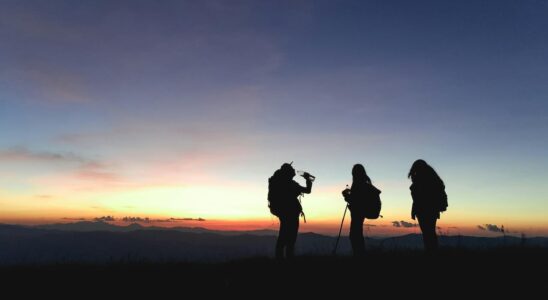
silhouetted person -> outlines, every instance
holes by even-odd
[[[351,212],[351,223],[349,236],[353,251],[354,257],[362,257],[365,253],[365,246],[363,232],[363,225],[366,215],[366,211],[368,202],[372,201],[375,194],[379,195],[380,191],[372,185],[371,180],[367,174],[365,168],[360,164],[353,165],[352,172],[353,182],[351,188],[343,190],[343,195],[349,204],[349,208]]]
[[[296,174],[294,168],[289,163],[285,163],[274,174],[269,180],[269,192],[268,196],[271,213],[277,216],[280,221],[280,228],[275,250],[276,258],[280,259],[284,257],[284,250],[286,258],[294,258],[294,249],[298,233],[299,223],[299,217],[302,213],[302,207],[298,198],[303,193],[311,193],[313,177],[309,174],[305,172],[303,176],[306,180],[306,187],[303,187],[292,179]]]
[[[435,251],[438,247],[438,241],[436,231],[436,223],[440,216],[440,212],[445,211],[448,206],[444,183],[433,168],[423,160],[416,160],[413,164],[409,172],[408,176],[412,181],[410,188],[413,201],[411,215],[413,220],[417,219],[423,235],[424,248],[429,252]]]

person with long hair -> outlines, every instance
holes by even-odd
[[[408,174],[408,178],[413,182],[410,187],[413,203],[412,205],[411,216],[413,220],[417,219],[423,236],[423,241],[425,249],[429,252],[435,251],[438,247],[438,240],[436,232],[436,225],[437,221],[440,217],[440,213],[446,210],[448,205],[447,200],[447,196],[445,192],[445,185],[443,181],[432,167],[423,160],[419,159],[414,162]]]
[[[353,180],[351,188],[343,190],[343,195],[348,204],[351,214],[351,223],[349,237],[351,243],[354,256],[359,257],[363,256],[365,252],[365,245],[363,233],[363,227],[367,202],[372,200],[371,198],[374,193],[381,193],[378,189],[373,186],[371,180],[362,164],[355,164],[352,169],[352,176]]]

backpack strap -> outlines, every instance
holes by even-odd
[[[302,207],[301,198],[303,195],[304,194],[300,194],[298,197],[299,202],[301,209],[300,216],[303,217],[304,223],[306,223],[306,217],[304,211],[304,209]]]

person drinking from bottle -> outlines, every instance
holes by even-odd
[[[306,181],[306,187],[302,186],[292,179],[296,174],[294,169],[291,164],[285,163],[269,179],[269,189],[268,196],[269,206],[271,213],[278,217],[280,221],[280,227],[277,241],[275,249],[275,254],[277,259],[289,258],[293,258],[295,245],[298,233],[300,215],[304,216],[301,204],[298,198],[303,193],[311,194],[312,184],[314,177],[305,171],[302,175]]]

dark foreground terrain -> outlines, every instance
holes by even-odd
[[[476,298],[480,296],[490,299],[513,296],[522,299],[534,294],[534,298],[544,299],[548,285],[548,239],[544,238],[445,236],[440,237],[441,250],[434,255],[426,255],[422,250],[422,236],[415,234],[386,238],[370,238],[366,239],[367,255],[361,260],[352,259],[348,237],[341,237],[337,258],[331,255],[336,238],[312,233],[300,233],[297,244],[297,258],[292,261],[277,261],[272,258],[276,237],[271,231],[241,232],[219,232],[198,228],[183,228],[163,229],[137,225],[117,226],[102,222],[80,222],[76,223],[31,227],[11,225],[0,225],[0,283],[2,299],[26,299],[25,294],[34,294],[33,298],[64,295],[73,298],[117,298],[144,297],[153,299],[198,297],[213,293],[233,293],[238,296],[247,295],[269,299],[277,294],[292,299],[297,295],[331,295],[338,298],[342,293],[368,299],[375,294],[384,298],[395,294],[413,298]]]
[[[313,256],[302,256],[290,262],[282,262],[269,258],[253,258],[221,263],[153,263],[142,262],[97,264],[64,264],[13,266],[0,267],[4,293],[14,288],[19,295],[38,292],[42,295],[57,295],[92,296],[110,299],[115,295],[130,297],[138,296],[156,299],[169,297],[184,298],[202,296],[213,293],[224,292],[268,298],[274,295],[285,295],[287,299],[298,295],[330,295],[353,294],[366,299],[371,295],[388,296],[397,295],[422,298],[426,297],[445,298],[465,297],[469,298],[510,296],[522,299],[527,296],[544,299],[548,288],[548,248],[523,248],[513,247],[479,251],[443,249],[435,255],[427,255],[420,251],[370,251],[365,258],[358,260],[349,257]]]

